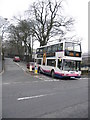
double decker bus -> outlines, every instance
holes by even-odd
[[[81,49],[81,43],[74,42],[68,41],[63,41],[59,42],[55,44],[47,45],[37,48],[35,57],[37,65],[38,65],[38,71],[39,71],[46,74],[53,76],[51,77],[67,78],[80,78],[81,76],[81,63],[82,59],[81,52],[82,54]]]

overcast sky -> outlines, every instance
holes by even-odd
[[[83,52],[87,52],[88,50],[88,1],[90,0],[66,0],[65,7],[64,5],[65,10],[65,14],[68,15],[70,15],[76,19],[76,23],[75,27],[77,36],[81,37],[83,39],[82,42],[82,50]],[[5,18],[11,19],[14,16],[18,16],[19,14],[23,14],[24,11],[28,9],[29,5],[34,1],[36,0],[0,0],[0,16],[4,17]]]

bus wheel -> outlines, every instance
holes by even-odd
[[[54,78],[55,74],[54,76],[54,70],[52,70],[51,73],[52,78]]]

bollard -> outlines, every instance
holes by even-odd
[[[30,65],[29,70],[31,73],[32,69],[32,65]]]
[[[35,66],[35,68],[34,73],[37,74],[37,66]]]

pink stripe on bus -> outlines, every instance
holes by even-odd
[[[56,72],[54,73],[62,76],[80,76],[77,74],[67,74],[63,75],[65,74],[63,73]]]

